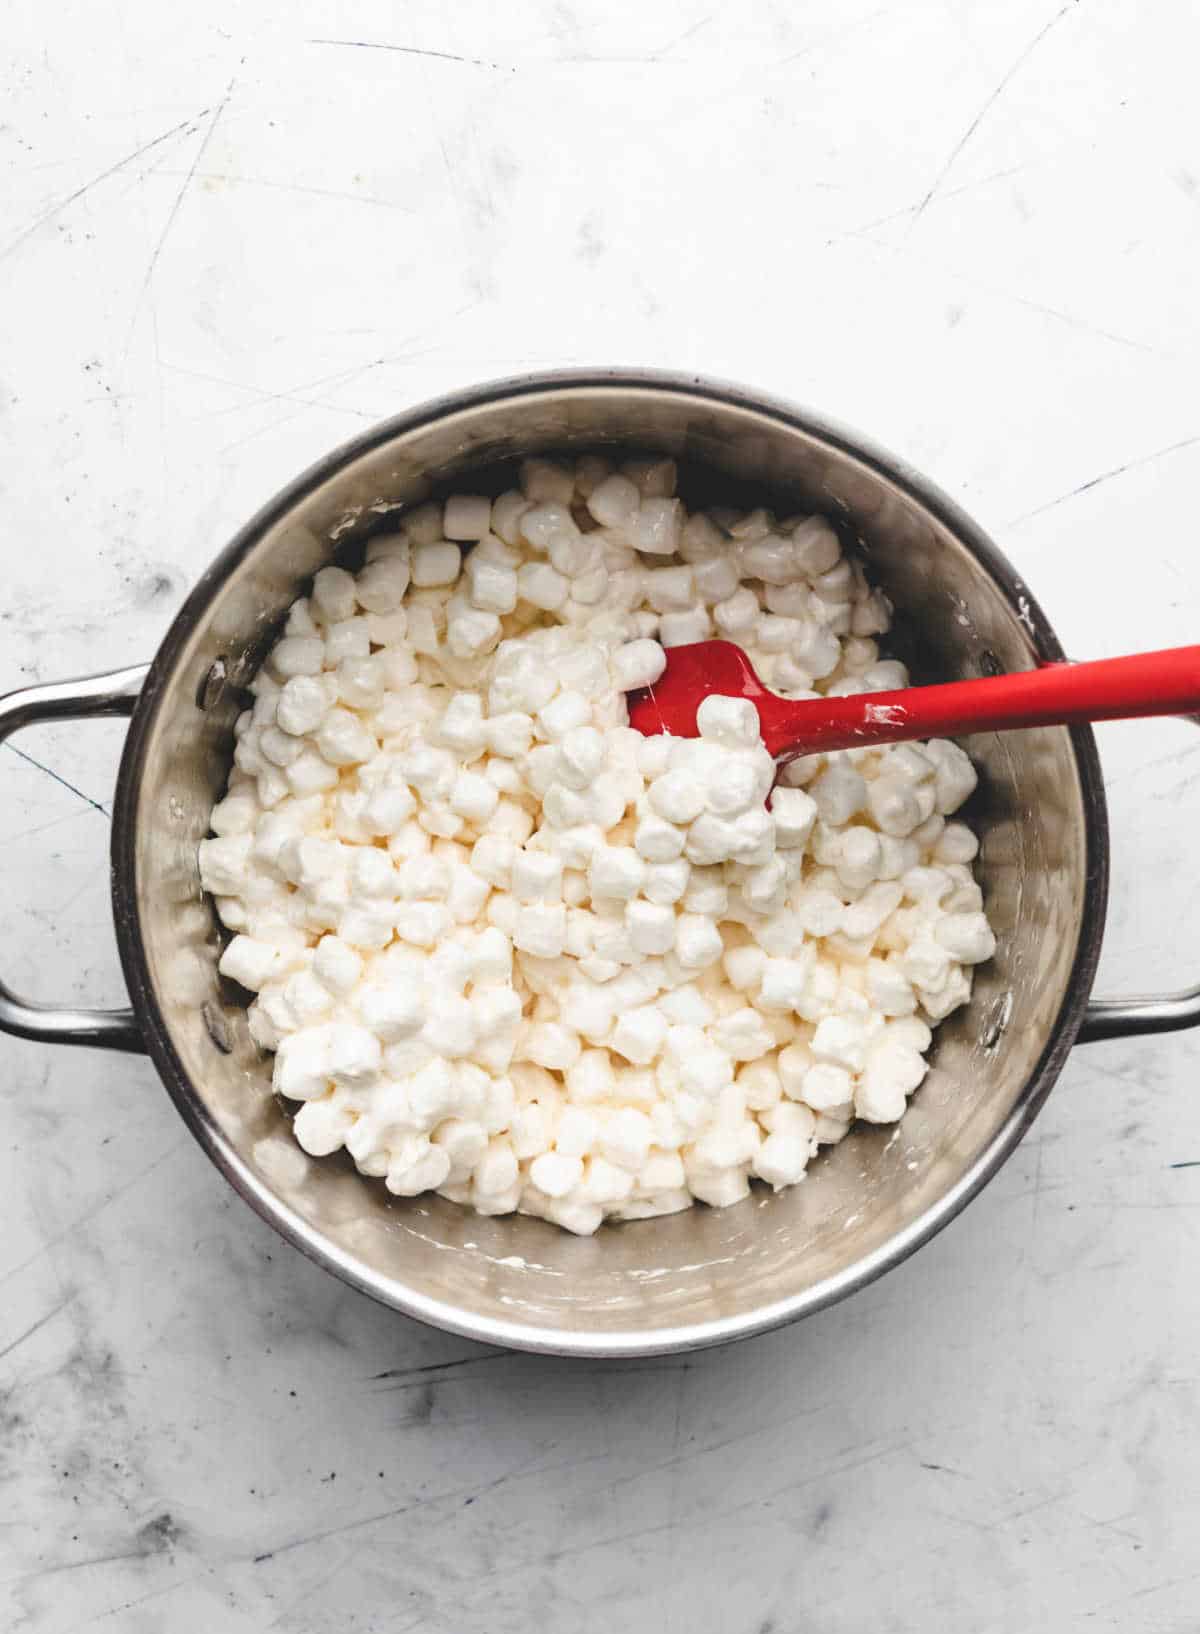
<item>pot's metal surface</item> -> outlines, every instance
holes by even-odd
[[[195,851],[227,772],[240,694],[306,577],[338,551],[349,555],[392,506],[412,504],[458,474],[528,453],[614,445],[674,453],[701,482],[750,483],[838,518],[896,604],[898,635],[921,633],[905,653],[919,677],[963,677],[1063,657],[1056,639],[1021,581],[980,531],[942,495],[887,457],[807,414],[696,379],[620,372],[556,375],[490,386],[385,423],[309,472],[263,511],[216,560],[187,600],[150,668],[131,723],[114,809],[114,910],[135,1021],[179,1109],[206,1150],[243,1196],[297,1246],[359,1288],[422,1319],[488,1342],[566,1354],[619,1356],[687,1349],[750,1334],[818,1309],[872,1280],[930,1238],[997,1170],[1039,1109],[1084,1021],[1104,923],[1108,830],[1092,733],[1051,729],[971,740],[982,783],[970,814],[982,837],[980,872],[1000,951],[979,973],[972,1002],[939,1029],[930,1076],[896,1129],[857,1128],[792,1190],[574,1238],[538,1220],[478,1218],[437,1197],[398,1202],[342,1160],[311,1160],[298,1147],[270,1086],[270,1062],[250,1041],[243,1012],[217,975],[218,927],[199,887]],[[37,1011],[0,988],[0,1027],[35,1036],[131,1046],[131,1019]],[[1187,1025],[1200,1018],[1200,990],[1168,1001],[1092,1008],[1093,1035]],[[128,672],[75,687],[76,713],[124,712],[137,677]],[[35,716],[42,688],[0,703],[0,735]]]

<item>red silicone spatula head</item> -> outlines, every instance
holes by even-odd
[[[696,714],[702,700],[711,694],[751,698],[757,705],[772,695],[764,688],[743,649],[730,642],[715,640],[670,648],[666,673],[653,685],[628,695],[630,724],[647,736],[665,733],[682,737],[697,736]]]

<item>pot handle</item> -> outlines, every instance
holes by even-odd
[[[141,665],[95,676],[24,688],[0,697],[0,745],[14,732],[31,725],[50,721],[132,715],[149,666]],[[0,1032],[51,1043],[87,1045],[141,1053],[145,1047],[132,1009],[88,1010],[49,1006],[21,999],[0,980]]]
[[[1081,1043],[1179,1030],[1200,1025],[1200,984],[1169,995],[1094,1000],[1089,1004],[1076,1042]],[[1200,725],[1200,716],[1188,716],[1192,724]]]

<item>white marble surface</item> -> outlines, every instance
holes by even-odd
[[[4,493],[0,689],[147,658],[190,583],[237,524],[287,477],[362,425],[447,388],[537,365],[621,361],[700,369],[823,406],[924,467],[996,534],[1078,656],[1198,639],[1200,168],[1192,8],[1121,0],[814,4],[523,0],[514,3],[214,0],[202,7],[18,3],[8,8],[3,70],[0,439]],[[0,1040],[1,1627],[47,1634],[284,1634],[719,1629],[735,1634],[1111,1630],[1171,1634],[1197,1626],[1200,1190],[1200,1038],[1179,1036],[1077,1051],[1029,1140],[969,1212],[911,1263],[848,1303],[781,1334],[690,1359],[605,1366],[490,1354],[376,1308],[294,1254],[238,1201],[197,1150],[145,1061]],[[44,998],[118,999],[104,850],[119,726],[28,734],[17,746],[67,783],[4,750],[0,821],[4,973]],[[1117,875],[1102,986],[1168,985],[1200,967],[1199,744],[1172,724],[1105,729]]]

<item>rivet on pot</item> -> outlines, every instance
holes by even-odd
[[[1006,991],[993,1004],[984,1020],[980,1038],[981,1047],[985,1050],[993,1049],[1008,1026],[1013,1007],[1013,997],[1011,991]]]
[[[206,1002],[201,1009],[202,1018],[211,1039],[218,1049],[225,1054],[232,1054],[233,1044],[229,1022],[225,1014],[210,1002]]]
[[[217,702],[223,690],[228,674],[227,664],[224,657],[218,657],[208,669],[199,686],[196,699],[197,707],[202,711],[207,711]]]

